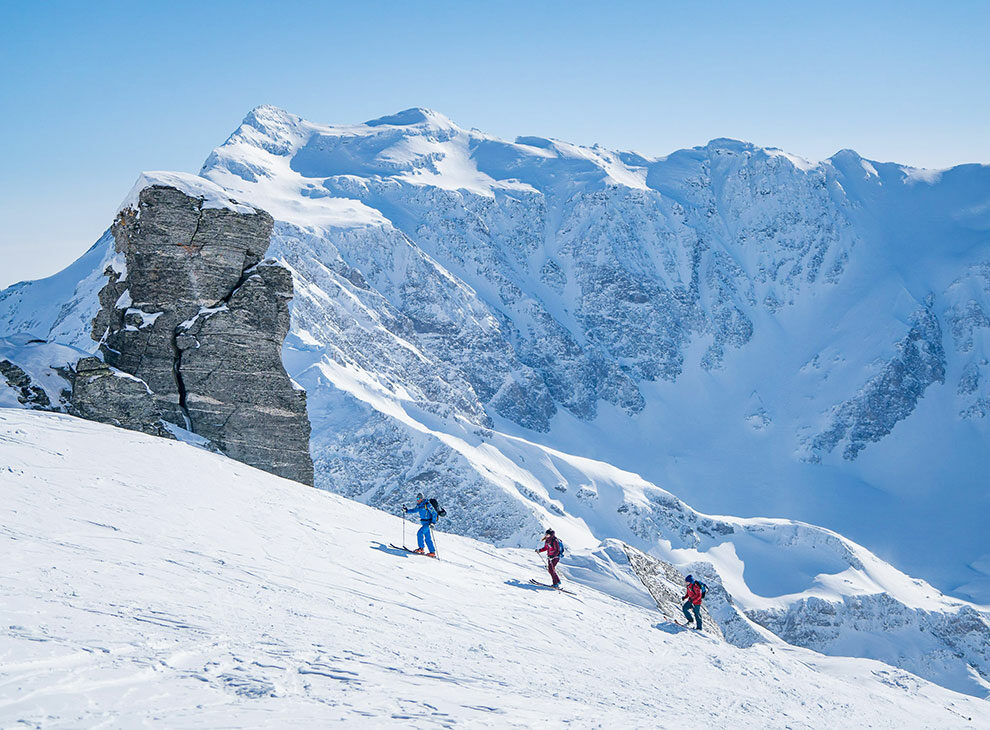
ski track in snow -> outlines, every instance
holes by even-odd
[[[537,557],[529,550],[505,549],[438,532],[441,561],[427,560],[387,547],[402,540],[400,519],[329,493],[300,486],[193,447],[58,415],[0,408],[0,492],[2,499],[0,582],[0,727],[315,727],[337,720],[354,727],[759,727],[990,727],[990,705],[869,660],[833,658],[777,644],[743,650],[665,623],[662,614],[570,580],[576,599],[528,585],[527,579],[544,577]],[[405,526],[407,544],[416,526]]]

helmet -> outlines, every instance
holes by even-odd
[[[553,535],[555,534],[553,529],[547,529],[545,533],[547,535]]]
[[[418,500],[422,501],[425,497],[423,493],[422,492],[418,492],[416,496],[417,500]]]
[[[692,575],[688,575],[687,577],[686,575],[685,582],[689,583],[692,582],[693,582],[693,577]]]

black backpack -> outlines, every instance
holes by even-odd
[[[432,521],[437,522],[439,518],[446,515],[446,511],[440,506],[435,498],[430,498],[429,502],[437,518]]]
[[[698,586],[701,592],[702,599],[705,597],[708,589],[706,584],[700,581],[695,580],[694,584]]]

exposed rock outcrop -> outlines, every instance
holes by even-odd
[[[245,273],[245,278],[220,307],[197,315],[189,326],[179,325],[176,343],[179,352],[177,369],[185,394],[185,412],[197,433],[208,438],[230,457],[309,484],[313,483],[313,469],[309,454],[309,425],[306,415],[304,391],[293,387],[281,363],[281,346],[289,330],[288,302],[292,296],[292,279],[288,270],[272,262],[264,262]]]
[[[138,378],[137,383],[106,379],[106,374],[88,367],[76,377],[84,392],[73,398],[74,408],[97,420],[112,418],[139,430],[155,429],[161,419],[208,438],[227,455],[270,472],[312,485],[313,476],[305,393],[293,384],[281,363],[281,347],[289,327],[288,301],[293,297],[290,272],[271,261],[263,261],[274,221],[266,212],[211,205],[174,187],[152,184],[139,192],[135,207],[124,208],[112,227],[117,252],[123,256],[122,274],[108,267],[108,283],[100,293],[101,308],[93,322],[93,335],[108,366]],[[117,408],[133,406],[126,414],[111,415]],[[137,384],[147,388],[147,398],[138,393]]]
[[[633,548],[623,543],[622,547],[634,572],[656,602],[660,612],[670,619],[683,621],[681,596],[684,592],[684,576],[672,565]],[[709,612],[707,602],[709,595],[701,608],[703,631],[724,638],[722,630]],[[704,578],[711,594],[711,584],[707,584],[708,578]]]
[[[168,438],[174,438],[163,423],[163,416],[151,391],[143,380],[112,367],[95,357],[87,357],[79,360],[73,369],[65,373],[72,384],[72,389],[68,411],[75,416]]]
[[[0,363],[0,374],[5,380],[8,386],[14,389],[17,393],[17,400],[22,404],[30,408],[39,409],[49,409],[52,403],[43,389],[33,384],[29,375],[19,366],[7,359],[2,359]]]

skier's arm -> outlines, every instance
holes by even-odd
[[[542,548],[537,549],[537,552],[543,552],[548,551],[549,547],[549,546],[545,544]]]

